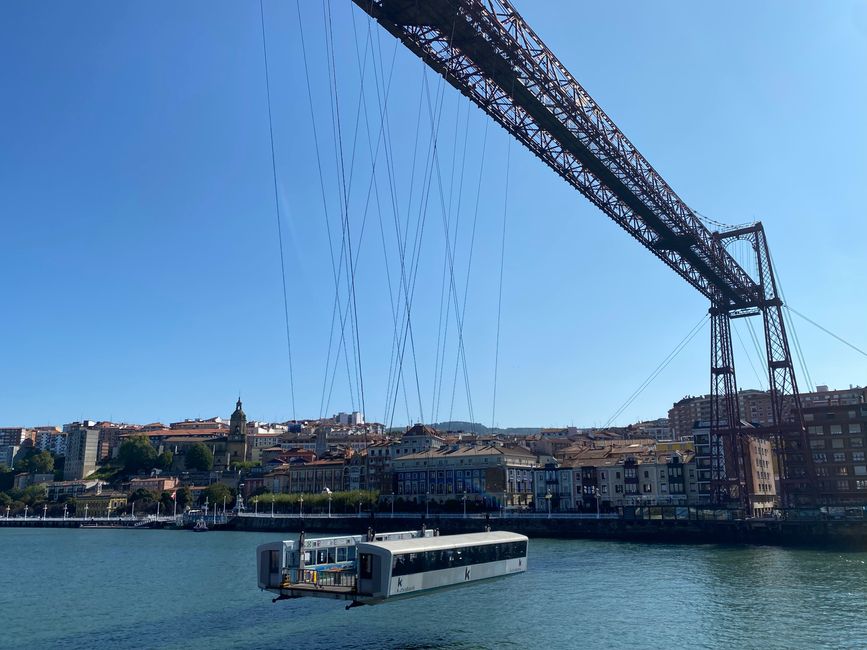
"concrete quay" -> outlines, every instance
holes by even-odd
[[[379,514],[373,518],[366,513],[362,515],[306,516],[292,515],[248,514],[230,519],[226,528],[237,530],[259,531],[364,534],[371,526],[378,532],[417,529],[424,523],[430,528],[438,528],[443,535],[482,531],[486,523],[494,530],[507,530],[539,538],[594,539],[657,543],[698,544],[736,544],[846,548],[867,550],[867,520],[797,520],[751,519],[726,521],[685,519],[627,519],[609,515],[598,519],[594,516],[536,515],[493,516],[487,519],[482,515],[461,516],[453,515]]]

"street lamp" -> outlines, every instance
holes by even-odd
[[[159,519],[160,513],[160,508],[161,502],[159,501],[157,501],[157,505],[156,518]]]
[[[597,510],[597,514],[596,518],[600,520],[600,499],[601,497],[600,492],[598,487],[594,487],[594,492],[596,500]]]
[[[301,494],[300,497],[299,516],[303,518],[303,503],[304,499],[303,498],[303,494]]]
[[[226,514],[226,497],[224,494],[223,503],[223,515],[225,518]]]
[[[44,504],[43,511],[43,518],[42,516],[43,522],[47,517],[47,504]]]
[[[274,515],[275,495],[272,492],[271,503],[271,516],[273,519]]]
[[[257,495],[255,498],[254,496],[254,516],[258,516],[258,507],[259,499]]]
[[[134,518],[135,516],[135,501],[133,501],[131,505],[131,517]]]
[[[86,504],[85,507],[85,518],[86,520],[88,516],[89,504]]]
[[[391,492],[391,518],[394,518],[394,503],[395,501],[393,492]]]
[[[430,492],[426,491],[425,496],[425,512],[426,518],[429,514],[429,493]]]
[[[358,517],[362,516],[361,515],[361,507],[362,501],[359,499],[357,503],[358,507]]]
[[[66,520],[67,518],[67,508],[68,508],[67,504],[64,504],[63,511],[63,519]],[[8,517],[8,507],[7,509],[7,519]]]
[[[464,490],[462,495],[463,513],[463,518],[466,518],[466,511],[467,495],[465,490]]]
[[[328,492],[328,516],[330,519],[331,515],[332,497],[332,493],[329,489]]]
[[[10,511],[10,506],[7,505],[6,508],[6,518],[8,521],[9,517]]]
[[[546,491],[545,497],[544,497],[547,503],[547,513],[549,519],[551,516],[551,501],[553,497],[552,493],[551,493],[550,489]]]
[[[27,520],[28,506],[29,505],[25,505],[24,512],[24,518],[25,522]]]

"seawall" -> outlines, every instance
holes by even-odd
[[[544,518],[513,517],[492,517],[487,522],[493,530],[506,530],[540,538],[594,539],[663,543],[708,544],[743,544],[846,548],[867,550],[867,521],[844,521],[822,520],[799,521],[757,520],[722,521],[700,520],[655,520]],[[424,521],[429,528],[437,528],[443,535],[483,531],[486,520],[481,518],[427,517],[400,515],[393,517],[386,514],[375,518],[350,516],[319,517],[253,516],[236,517],[230,520],[227,527],[236,530],[287,532],[343,533],[364,534],[371,526],[378,532],[419,529]]]

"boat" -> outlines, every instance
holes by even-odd
[[[303,539],[267,543],[257,547],[258,587],[277,595],[273,601],[304,597],[316,597],[351,601],[347,608],[360,605],[370,605],[423,595],[431,592],[525,572],[527,568],[528,537],[514,533],[501,531],[439,536],[436,531],[423,530],[373,535]]]
[[[196,523],[192,529],[195,532],[206,532],[209,530],[206,523],[204,519],[199,519]]]

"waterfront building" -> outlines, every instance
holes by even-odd
[[[137,477],[130,479],[129,487],[129,491],[133,492],[139,489],[142,489],[158,493],[165,491],[171,491],[175,489],[179,486],[179,479],[175,477],[151,476],[149,477]]]
[[[126,508],[127,504],[127,495],[115,492],[103,492],[99,492],[79,494],[75,500],[76,516],[84,516],[86,511],[88,517],[101,517],[114,516],[117,512]]]
[[[825,404],[815,404],[803,410],[807,429],[809,451],[816,474],[819,503],[827,505],[867,505],[867,466],[865,442],[867,435],[867,404],[861,403],[848,404],[831,401]],[[787,451],[787,459],[797,462],[803,457],[800,449]]]
[[[488,507],[528,507],[533,501],[533,471],[538,465],[538,458],[525,448],[490,445],[449,445],[392,458],[394,492],[399,498],[422,505],[427,500],[443,503],[447,501],[461,500],[465,496],[468,500],[481,503]]]
[[[101,489],[104,482],[97,480],[82,480],[80,481],[53,481],[46,484],[47,490],[47,497],[49,501],[55,502],[59,501],[65,497],[78,497],[88,492],[91,492],[96,495],[101,494]]]
[[[326,459],[303,463],[298,462],[283,466],[265,475],[264,484],[271,492],[280,493],[321,493],[327,488],[333,492],[345,490],[346,461],[342,459]]]
[[[674,439],[679,439],[690,434],[696,422],[706,422],[711,420],[710,394],[702,396],[688,396],[675,403],[669,413],[669,420]],[[737,392],[741,419],[756,426],[770,426],[774,423],[770,395],[767,391],[751,390],[741,390]],[[802,408],[821,405],[836,404],[847,405],[867,402],[867,388],[858,386],[840,390],[829,390],[828,386],[819,385],[814,392],[800,393]]]
[[[745,434],[747,443],[746,447],[745,466],[748,470],[746,476],[747,488],[749,495],[749,509],[753,515],[760,515],[768,512],[778,505],[777,480],[775,474],[775,460],[771,441],[767,438]],[[693,431],[693,436],[698,476],[698,503],[710,504],[712,499],[712,483],[713,477],[710,432],[710,422],[696,422]],[[742,421],[742,428],[748,432],[752,425]],[[725,476],[727,469],[723,465],[720,475]],[[737,502],[730,505],[743,505]]]
[[[64,469],[64,480],[79,480],[85,478],[96,470],[96,466],[99,436],[99,429],[95,427],[96,422],[88,421],[80,423],[74,423],[63,428],[67,433],[67,451]]]
[[[337,424],[341,425],[356,426],[365,424],[363,414],[357,411],[354,411],[350,413],[340,412],[335,415],[333,419]]]
[[[170,423],[168,428],[178,430],[192,430],[203,429],[212,430],[216,429],[221,430],[228,430],[231,426],[222,418],[218,416],[213,418],[203,419],[186,419],[182,421]],[[160,424],[158,428],[164,428]]]
[[[534,502],[536,511],[544,512],[549,509],[554,512],[611,510],[627,506],[688,505],[697,502],[697,478],[693,452],[685,451],[661,452],[652,444],[636,442],[631,444],[611,445],[585,449],[567,461],[555,461],[535,470],[534,483],[535,489]]]

